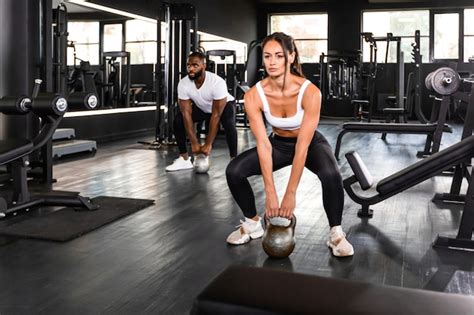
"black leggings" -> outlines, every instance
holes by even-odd
[[[220,122],[224,128],[229,151],[231,157],[235,157],[237,154],[237,135],[235,117],[235,101],[228,101],[221,115]],[[180,110],[178,110],[174,122],[174,132],[180,154],[188,153],[186,143],[186,133],[183,116]],[[206,121],[206,125],[207,125],[212,114],[204,112],[194,104],[192,104],[192,118],[193,122],[199,122]]]
[[[331,227],[336,226],[341,224],[342,214],[344,202],[344,195],[341,175],[330,146],[322,134],[316,131],[309,146],[305,166],[319,177],[322,185],[323,199],[323,203],[329,223]],[[231,161],[227,168],[226,173],[228,185],[235,200],[243,212],[244,216],[250,218],[257,215],[254,193],[247,178],[254,175],[261,175],[260,165],[256,148],[244,152]],[[292,164],[295,151],[296,138],[286,138],[275,135],[269,137],[272,147],[273,171],[283,168]]]

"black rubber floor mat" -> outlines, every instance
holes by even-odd
[[[115,197],[100,196],[92,199],[92,203],[100,205],[99,209],[94,211],[87,211],[83,210],[77,211],[71,208],[64,208],[54,212],[49,213],[43,216],[36,217],[14,224],[0,228],[0,235],[16,236],[17,237],[39,239],[51,241],[63,242],[71,240],[121,218],[143,209],[153,204],[154,200],[142,199],[121,198]]]

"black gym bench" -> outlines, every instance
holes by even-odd
[[[196,315],[229,314],[346,314],[426,314],[435,315],[458,314],[471,314],[474,309],[474,297],[389,286],[385,286],[339,279],[294,273],[275,269],[238,266],[233,266],[226,269],[209,284],[195,300],[191,314]]]
[[[470,162],[471,158],[474,157],[474,136],[469,136],[461,141],[429,157],[403,169],[383,179],[376,184],[376,194],[369,197],[359,195],[353,188],[353,184],[358,183],[362,190],[367,190],[374,186],[374,181],[370,173],[360,157],[356,152],[350,152],[345,155],[353,171],[354,175],[344,180],[343,184],[346,191],[352,200],[361,205],[362,207],[358,214],[360,217],[371,217],[373,213],[369,206],[380,202],[430,178],[459,165]],[[435,247],[439,247],[457,249],[465,249],[474,250],[474,242],[472,238],[474,226],[474,191],[473,178],[471,176],[465,200],[465,204],[457,237],[453,239],[438,236],[434,244]]]
[[[426,124],[414,123],[370,123],[354,122],[344,123],[342,127],[344,129],[338,134],[335,151],[335,156],[338,161],[343,136],[348,133],[382,133],[382,139],[385,140],[387,133],[394,134],[418,134],[427,136],[425,143],[424,150],[418,152],[417,156],[421,157],[430,155],[439,151],[443,132],[452,133],[452,128],[445,123],[450,100],[448,96],[445,96],[441,99],[435,97],[433,101],[433,110],[430,120],[431,122]]]
[[[404,134],[423,134],[427,135],[424,151],[418,152],[417,156],[422,157],[430,155],[439,151],[443,132],[452,132],[452,128],[445,124],[450,101],[450,96],[456,93],[461,81],[459,74],[455,71],[449,68],[442,67],[431,73],[427,77],[425,81],[426,86],[429,91],[434,91],[442,96],[440,107],[436,106],[439,99],[434,97],[433,109],[431,114],[430,123],[426,124],[390,123],[343,123],[343,130],[338,134],[335,152],[335,156],[338,161],[342,138],[345,134],[350,132],[354,133],[382,133],[382,139],[385,140],[387,133]]]
[[[335,151],[335,156],[338,161],[343,136],[348,133],[380,133],[387,134],[385,133],[398,134],[416,134],[427,135],[427,138],[424,150],[418,154],[421,155],[428,155],[435,152],[430,152],[431,146],[436,144],[439,148],[442,132],[452,133],[452,128],[446,124],[440,126],[438,123],[424,124],[394,123],[343,123],[343,130],[338,134]]]

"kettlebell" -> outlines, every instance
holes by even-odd
[[[208,172],[208,171],[210,167],[209,161],[209,157],[203,154],[198,154],[195,159],[194,162],[194,169],[196,173],[200,173],[200,174]]]
[[[295,247],[295,240],[294,236],[296,223],[296,217],[292,215],[290,225],[286,227],[282,226],[272,225],[269,219],[265,215],[265,224],[266,226],[262,241],[262,245],[265,252],[269,257],[276,258],[285,258],[289,256],[293,251]]]

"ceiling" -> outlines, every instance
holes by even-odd
[[[310,3],[335,2],[341,0],[254,0],[255,2],[260,3],[276,3],[274,4],[281,3]],[[70,3],[66,3],[69,12],[81,13],[86,12],[96,12],[97,10]],[[366,0],[370,3],[395,3],[416,2],[421,2],[418,0]],[[53,8],[56,8],[62,0],[52,0]],[[234,1],[239,1],[237,0],[231,0]]]
[[[85,7],[78,5],[70,3],[65,2],[68,12],[80,13],[91,12],[96,12],[98,11],[91,8]],[[57,0],[52,0],[52,6],[55,10],[59,4],[60,3],[65,1]]]

